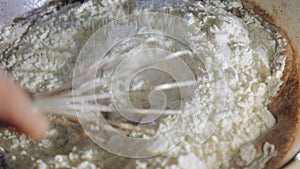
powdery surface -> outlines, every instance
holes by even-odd
[[[3,168],[114,168],[136,168],[195,169],[201,168],[218,169],[221,165],[225,166],[235,152],[244,144],[255,139],[274,125],[274,119],[266,107],[269,102],[269,97],[275,95],[279,88],[281,83],[280,79],[284,68],[284,58],[279,55],[285,42],[281,40],[274,28],[266,29],[266,25],[262,26],[260,18],[244,10],[239,2],[232,2],[228,3],[216,1],[210,3],[198,2],[197,6],[198,10],[192,8],[182,9],[177,13],[186,13],[182,15],[200,30],[194,30],[194,45],[210,56],[205,59],[211,77],[218,77],[220,67],[225,71],[229,95],[227,99],[228,103],[223,118],[219,124],[215,133],[208,141],[201,145],[200,134],[201,126],[195,127],[178,147],[167,153],[153,158],[136,160],[117,157],[104,151],[90,141],[87,137],[83,135],[79,125],[68,121],[62,118],[53,117],[53,129],[48,132],[48,136],[40,142],[34,142],[22,135],[16,133],[13,129],[2,127],[0,135],[0,163]],[[38,92],[50,90],[60,85],[63,79],[70,78],[75,61],[80,49],[90,35],[102,25],[110,20],[124,16],[130,12],[126,7],[126,2],[121,1],[89,2],[67,6],[61,10],[49,9],[48,14],[38,19],[22,38],[18,38],[24,29],[28,28],[28,24],[21,23],[4,28],[3,32],[0,36],[1,53],[0,58],[2,67],[10,72],[15,79],[24,87],[33,92]],[[8,47],[9,37],[17,40]],[[188,111],[196,111],[198,107],[192,106]],[[167,122],[162,122],[161,127],[168,126]],[[36,19],[33,15],[31,18]]]

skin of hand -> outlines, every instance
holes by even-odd
[[[8,125],[15,127],[30,137],[34,139],[40,139],[44,136],[50,125],[49,120],[45,116],[40,113],[33,113],[32,110],[33,106],[30,97],[16,84],[1,71],[0,72],[0,121]]]

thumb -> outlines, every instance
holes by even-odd
[[[49,121],[46,117],[41,114],[33,113],[32,110],[32,104],[31,100],[27,94],[18,86],[1,72],[0,73],[0,121],[1,121],[7,124],[15,127],[29,136],[35,139],[41,138],[49,127]]]

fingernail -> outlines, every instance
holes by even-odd
[[[32,123],[31,131],[28,132],[30,133],[27,133],[30,137],[36,140],[39,140],[46,136],[47,130],[51,129],[50,128],[50,123],[49,121],[45,116],[41,115],[35,114],[35,119],[31,121],[35,123],[33,125]]]

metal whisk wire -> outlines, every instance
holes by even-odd
[[[190,56],[193,54],[188,50],[178,51],[159,59],[142,64],[132,70],[127,71],[117,74],[113,77],[98,77],[95,79],[85,82],[76,88],[72,88],[72,84],[77,82],[89,75],[89,73],[103,69],[108,67],[119,60],[124,59],[126,56],[127,52],[146,43],[159,43],[161,42],[154,38],[147,38],[146,40],[138,42],[115,54],[111,57],[95,63],[88,68],[87,71],[79,75],[51,92],[38,96],[34,100],[35,104],[38,110],[43,112],[54,113],[58,115],[62,115],[72,119],[80,118],[76,112],[82,110],[94,112],[100,112],[113,113],[117,110],[111,106],[98,104],[93,101],[113,100],[113,96],[111,92],[96,94],[85,94],[99,87],[103,87],[103,85],[112,82],[113,78],[121,81],[124,78],[129,74],[145,67],[151,66],[163,62],[167,62],[175,58],[179,58],[183,56]],[[182,81],[184,82],[167,83],[154,86],[144,89],[140,89],[126,90],[122,93],[118,93],[119,96],[135,93],[159,91],[165,91],[178,88],[185,88],[197,85],[199,81]],[[179,110],[164,110],[156,109],[135,109],[133,113],[149,115],[161,115],[165,116],[174,115],[178,115],[182,112]],[[153,133],[153,131],[148,131],[139,127],[128,124],[122,124],[109,121],[114,126],[126,128],[132,130],[142,132],[146,134]],[[129,112],[133,110],[122,109],[125,112]]]

